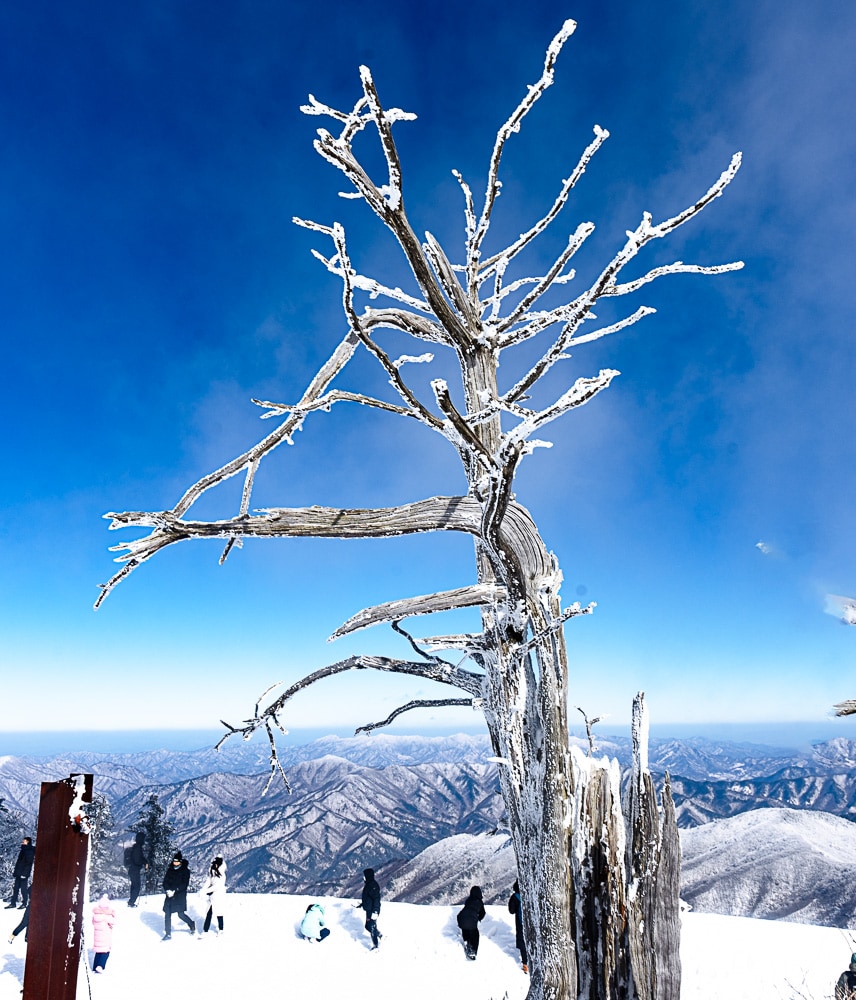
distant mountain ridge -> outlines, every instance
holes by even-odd
[[[217,754],[213,749],[116,754],[88,753],[41,758],[0,757],[0,794],[10,807],[35,814],[40,783],[83,770],[96,774],[95,787],[111,801],[117,830],[128,829],[149,794],[156,793],[176,831],[176,840],[198,875],[215,852],[229,857],[232,888],[247,891],[352,894],[358,890],[362,868],[369,864],[382,872],[389,898],[415,902],[450,902],[475,881],[484,886],[486,899],[501,899],[514,875],[514,862],[487,736],[424,737],[375,734],[370,737],[327,737],[302,746],[283,746],[280,756],[294,791],[290,796],[277,778],[264,798],[261,794],[270,772],[267,743],[236,742]],[[650,768],[659,776],[668,769],[684,843],[687,889],[698,906],[721,906],[724,896],[691,880],[696,854],[722,824],[761,811],[770,815],[747,828],[781,839],[782,814],[812,809],[852,818],[856,813],[856,741],[838,738],[803,752],[693,738],[689,740],[651,740]],[[734,900],[755,899],[754,910],[777,912],[776,887],[784,876],[779,869],[756,888],[733,889]],[[725,835],[712,850],[722,871],[739,871],[748,886],[752,875],[732,859],[733,841]],[[597,753],[616,756],[625,768],[631,759],[629,739],[597,740]],[[825,885],[826,858],[814,857],[815,878]],[[826,919],[841,919],[842,908],[828,901]],[[840,819],[839,835],[856,834],[856,825]],[[811,899],[804,899],[794,912],[811,912]],[[795,837],[801,820],[792,820],[787,830]],[[818,835],[829,828],[814,822]]]

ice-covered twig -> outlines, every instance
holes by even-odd
[[[590,719],[586,713],[581,707],[577,706],[577,710],[583,717],[585,725],[589,747],[588,757],[592,757],[596,748],[594,744],[593,727],[602,720],[605,716],[600,716]]]
[[[355,735],[362,733],[367,733],[390,724],[399,716],[413,709],[457,706],[474,707],[474,699],[418,699],[409,702],[393,711],[388,717],[381,721],[360,726],[355,731]]]
[[[488,259],[479,269],[478,278],[479,284],[491,276],[496,269],[501,264],[503,268],[530,243],[550,226],[565,205],[571,191],[578,181],[596,152],[609,136],[609,132],[595,124],[594,129],[595,138],[585,149],[572,173],[563,181],[561,189],[549,211],[525,233],[520,236],[517,241],[501,252]],[[583,223],[584,226],[595,227],[590,223]]]
[[[740,166],[741,154],[736,152],[727,168],[718,179],[696,203],[677,215],[654,226],[650,213],[645,212],[636,230],[627,232],[627,239],[624,246],[601,272],[587,291],[577,298],[573,304],[565,326],[553,344],[504,397],[509,401],[515,401],[523,395],[560,359],[573,341],[577,330],[600,298],[610,289],[615,292],[617,276],[649,241],[663,237],[695,216],[723,192],[735,175]],[[742,267],[741,261],[722,266],[728,271]]]
[[[489,168],[483,209],[473,238],[468,249],[468,285],[472,295],[477,283],[478,265],[482,244],[489,228],[492,211],[499,191],[498,171],[505,144],[511,135],[519,130],[521,122],[542,95],[552,84],[556,60],[564,44],[576,28],[576,23],[568,18],[547,49],[542,75],[537,82],[527,88],[527,93],[509,118],[499,130],[496,137]]]
[[[299,411],[297,404],[276,403],[269,401],[253,398],[251,402],[269,411],[261,415],[261,420],[300,412],[304,415],[321,410],[328,412],[333,404],[340,402],[354,402],[412,418],[416,416],[411,409],[386,402],[360,393],[356,393],[343,390],[333,390],[317,400],[307,408]]]

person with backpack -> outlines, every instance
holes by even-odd
[[[515,916],[515,938],[516,946],[520,953],[522,969],[523,973],[528,973],[528,954],[523,933],[522,908],[522,904],[519,887],[519,883],[516,879],[513,885],[513,891],[508,901],[508,910]]]
[[[134,845],[125,848],[124,863],[127,869],[130,882],[130,894],[127,905],[132,908],[136,906],[141,887],[141,874],[143,869],[148,869],[148,862],[143,849],[145,834],[141,831],[136,833]]]
[[[163,909],[165,917],[164,924],[165,932],[162,940],[169,940],[171,936],[171,917],[173,913],[177,913],[181,920],[186,923],[191,933],[196,934],[196,923],[186,914],[187,904],[187,894],[190,878],[190,872],[187,859],[183,858],[181,851],[176,851],[163,879],[163,887],[165,894]]]
[[[849,968],[842,973],[837,982],[834,993],[835,1000],[856,1000],[856,953],[852,953]]]
[[[373,946],[372,950],[376,950],[379,946],[379,940],[382,936],[377,926],[377,919],[379,915],[381,904],[380,888],[375,878],[374,870],[368,867],[364,872],[364,885],[362,890],[360,906],[366,914],[365,928],[370,934]]]
[[[204,898],[208,905],[203,927],[205,934],[209,931],[213,917],[217,918],[217,935],[223,934],[224,928],[224,903],[226,892],[226,864],[222,856],[216,856],[211,863],[206,881],[200,891],[200,895]]]
[[[471,887],[470,893],[457,917],[457,922],[463,938],[466,955],[469,960],[476,960],[480,938],[478,924],[486,916],[481,887],[476,885]]]

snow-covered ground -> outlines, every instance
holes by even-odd
[[[225,935],[193,937],[180,921],[173,919],[173,938],[164,943],[161,896],[144,899],[134,911],[119,900],[111,955],[104,975],[91,974],[91,949],[79,980],[77,998],[146,1000],[167,994],[191,997],[286,996],[308,995],[334,1000],[457,1000],[522,1000],[527,990],[527,977],[520,969],[511,918],[503,906],[490,906],[482,927],[481,949],[476,963],[465,960],[455,919],[458,907],[384,903],[379,924],[383,937],[379,951],[373,952],[354,901],[297,896],[234,894],[229,897]],[[682,1000],[822,1000],[832,995],[834,983],[855,948],[852,932],[788,923],[692,913],[684,915],[682,950],[683,972]],[[18,911],[1,911],[0,1000],[20,1000],[26,945],[21,934],[12,945],[5,942],[18,919]],[[320,944],[304,942],[296,928],[308,903],[323,903],[332,935]],[[92,930],[87,907],[85,929]]]

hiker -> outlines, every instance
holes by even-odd
[[[524,973],[528,973],[528,955],[525,941],[523,933],[522,906],[518,880],[514,880],[513,891],[508,901],[508,911],[515,916],[515,943],[520,953],[522,969]]]
[[[222,934],[224,930],[224,903],[226,892],[226,864],[222,856],[216,856],[211,863],[206,881],[200,891],[200,895],[206,900],[208,906],[203,928],[205,934],[209,931],[213,917],[217,917],[217,935]]]
[[[843,972],[839,978],[835,988],[834,995],[835,1000],[856,1000],[856,951],[851,956],[849,968]]]
[[[469,960],[476,960],[480,938],[478,923],[485,917],[486,912],[484,907],[481,888],[477,885],[471,887],[470,893],[457,917],[457,922],[463,938],[466,955]]]
[[[163,888],[166,895],[163,905],[165,933],[162,940],[171,940],[171,917],[173,913],[177,913],[181,920],[185,922],[193,935],[197,931],[194,921],[186,914],[187,904],[187,894],[190,878],[189,864],[180,851],[176,851],[163,879]]]
[[[22,840],[21,847],[13,869],[13,875],[14,881],[12,898],[6,909],[12,909],[16,907],[19,894],[21,898],[20,909],[24,909],[28,906],[29,892],[29,880],[33,865],[35,850],[31,837],[25,836]]]
[[[115,923],[116,912],[105,893],[94,907],[92,913],[94,955],[93,964],[93,973],[103,973],[111,950],[113,927]]]
[[[373,868],[366,868],[363,873],[365,881],[362,891],[360,907],[366,912],[365,928],[370,934],[373,945],[372,951],[379,947],[379,939],[383,936],[377,927],[377,919],[379,915],[381,904],[380,888],[375,878],[375,874]]]
[[[125,865],[127,869],[130,882],[130,894],[127,905],[132,908],[136,906],[141,887],[141,873],[143,868],[148,869],[148,862],[143,849],[145,834],[141,831],[136,833],[134,844],[125,850]]]
[[[300,925],[300,932],[303,937],[311,942],[318,942],[322,941],[329,936],[330,931],[326,926],[323,907],[317,903],[313,903],[308,906]]]

